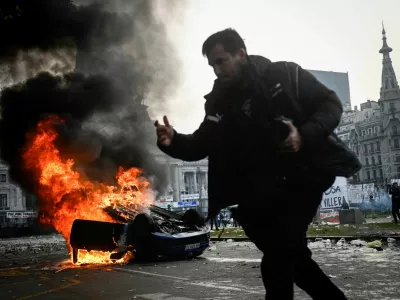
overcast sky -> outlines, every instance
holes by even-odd
[[[284,60],[293,61],[308,69],[344,72],[349,73],[352,106],[357,105],[369,99],[378,101],[381,82],[382,55],[378,52],[382,45],[382,19],[384,20],[389,46],[394,49],[391,55],[395,70],[400,77],[400,0],[278,0],[188,0],[190,4],[180,26],[175,27],[177,42],[181,45],[179,49],[185,66],[183,72],[184,80],[182,86],[178,88],[169,112],[170,120],[180,132],[190,132],[197,128],[204,116],[204,95],[210,91],[214,78],[213,72],[201,54],[202,43],[209,35],[219,30],[229,27],[235,28],[245,40],[249,53],[263,55],[274,61]]]

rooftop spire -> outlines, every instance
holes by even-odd
[[[379,52],[383,54],[387,53],[387,54],[393,51],[393,49],[389,47],[387,43],[386,32],[384,26],[383,19],[382,21],[382,35],[383,45]]]
[[[400,92],[398,84],[395,73],[390,56],[390,52],[394,50],[388,46],[387,41],[386,33],[383,22],[382,20],[382,35],[383,45],[379,52],[384,55],[383,56],[382,78],[382,82],[380,96],[380,100],[385,100],[396,99],[400,96]]]

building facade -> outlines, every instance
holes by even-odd
[[[36,216],[33,205],[27,204],[27,198],[23,190],[19,186],[15,184],[10,181],[10,177],[8,171],[8,166],[0,162],[0,230],[4,230],[9,228],[22,227],[26,227],[30,225]]]
[[[350,183],[374,183],[379,185],[388,183],[393,179],[400,178],[400,90],[392,63],[390,54],[393,50],[388,45],[384,27],[382,33],[383,47],[378,51],[383,55],[380,97],[377,102],[369,100],[360,105],[360,111],[356,108],[352,110],[349,106],[345,106],[344,112],[340,123],[336,131],[338,135],[358,156],[363,165],[362,170],[351,178]]]
[[[155,155],[157,161],[165,166],[167,181],[167,186],[164,192],[158,196],[156,203],[158,206],[175,211],[182,211],[194,208],[206,215],[208,210],[208,159],[206,159],[194,162],[187,162],[171,158],[160,152],[156,152]]]
[[[341,101],[344,106],[351,106],[350,93],[350,89],[348,73],[338,72],[325,71],[315,70],[307,70],[311,73],[322,83],[332,90],[337,94]]]

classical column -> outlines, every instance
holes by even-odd
[[[177,165],[173,165],[172,167],[171,165],[173,172],[173,201],[178,202],[176,201],[180,201],[180,185],[179,170],[179,166]]]
[[[193,175],[194,185],[194,193],[197,193],[198,192],[197,177],[197,171],[196,169],[193,173],[194,177]]]

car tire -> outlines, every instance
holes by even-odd
[[[133,221],[128,227],[127,236],[127,246],[132,246],[135,250],[135,260],[142,261],[146,261],[154,259],[154,250],[152,245],[151,236],[152,233],[155,232],[155,226],[153,218],[149,214],[141,213],[136,216]]]
[[[189,209],[183,215],[181,220],[185,223],[192,226],[196,226],[200,227],[205,226],[205,220],[198,211],[193,209]]]

